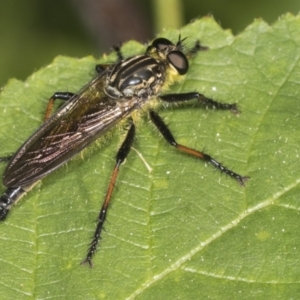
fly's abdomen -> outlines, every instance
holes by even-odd
[[[18,187],[14,188],[8,188],[0,198],[0,221],[5,220],[6,217],[12,205],[20,199],[26,192],[22,187]]]

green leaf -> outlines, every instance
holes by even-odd
[[[204,109],[195,104],[161,110],[161,114],[180,143],[200,150],[204,148],[209,154],[240,174],[252,177],[244,188],[233,180],[221,174],[211,166],[176,151],[164,141],[147,121],[140,124],[134,146],[154,170],[150,174],[136,152],[132,151],[121,169],[99,249],[94,259],[94,269],[78,265],[85,255],[114,164],[114,157],[124,135],[122,131],[102,145],[97,144],[42,181],[15,206],[5,222],[0,223],[1,270],[0,299],[276,299],[297,299],[299,294],[300,258],[299,212],[300,176],[299,160],[300,68],[300,16],[285,15],[271,27],[259,19],[236,37],[220,28],[212,18],[203,18],[183,28],[181,33],[190,47],[197,38],[210,49],[191,59],[189,72],[185,80],[173,86],[170,92],[186,92],[196,90],[218,101],[233,103],[237,102],[242,113],[238,116],[225,111],[213,111]],[[91,57],[80,59],[57,57],[52,64],[35,73],[25,82],[11,80],[1,93],[0,104],[1,120],[0,149],[3,156],[13,153],[41,123],[47,100],[55,91],[77,91],[94,76],[93,67],[98,61]],[[124,45],[124,54],[129,55],[142,52],[144,47],[134,42]],[[179,31],[169,30],[160,35],[176,41]],[[113,56],[101,58],[102,62],[115,60]]]

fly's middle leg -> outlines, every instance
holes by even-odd
[[[95,68],[96,72],[100,75],[101,74],[112,65],[108,64],[97,64]],[[120,46],[114,46],[113,48],[115,51],[117,56],[117,60],[118,62],[124,59]]]
[[[249,177],[240,175],[229,169],[224,166],[219,162],[206,153],[199,151],[177,143],[171,132],[167,126],[159,115],[153,111],[150,111],[150,119],[158,129],[166,141],[171,145],[180,151],[184,152],[209,163],[216,167],[217,169],[233,178],[240,184],[244,186]]]

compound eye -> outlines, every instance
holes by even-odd
[[[167,56],[168,59],[172,66],[177,70],[180,75],[183,75],[187,73],[189,66],[188,60],[187,59],[185,55],[180,51],[171,51]]]
[[[168,46],[175,45],[172,42],[167,39],[163,38],[158,38],[153,41],[152,46],[160,50],[162,50],[168,47]]]

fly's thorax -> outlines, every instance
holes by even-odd
[[[112,66],[108,73],[106,78],[105,93],[110,97],[123,101],[133,97],[138,97],[146,100],[155,95],[157,95],[164,83],[166,78],[166,64],[161,60],[156,59],[148,55],[139,55],[121,61],[118,63]]]

